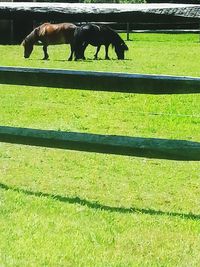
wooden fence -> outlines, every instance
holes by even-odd
[[[200,78],[181,76],[157,75],[136,74],[122,73],[97,72],[87,71],[75,71],[71,70],[49,69],[31,68],[15,67],[0,67],[0,83],[5,84],[14,84],[36,86],[54,87],[59,88],[70,89],[95,90],[99,91],[122,92],[127,93],[172,94],[200,93]]]
[[[82,133],[51,131],[34,129],[0,126],[0,141],[4,142],[58,148],[104,153],[108,153],[124,155],[144,157],[183,160],[200,160],[200,143],[190,141],[132,137],[124,136],[96,135],[97,134]],[[34,85],[70,89],[94,90],[133,93],[152,93],[156,94],[177,93],[200,93],[200,78],[148,75],[116,73],[109,73],[82,71],[71,71],[63,70],[24,68],[0,67],[0,83],[5,84]]]

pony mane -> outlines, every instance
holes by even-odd
[[[30,43],[34,44],[36,42],[37,34],[37,28],[35,28],[32,32],[25,37],[21,44],[24,46],[26,43]]]
[[[124,41],[117,32],[108,26],[106,26],[107,29],[110,35],[111,37],[112,35],[112,42],[111,44],[113,49],[116,45],[125,44]]]

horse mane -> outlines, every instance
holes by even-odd
[[[37,40],[37,36],[38,28],[40,27],[35,28],[35,29],[31,31],[31,33],[26,36],[22,42],[23,47],[24,46],[26,42],[27,43],[31,43],[34,44]]]
[[[124,45],[124,41],[117,32],[108,26],[105,26],[107,30],[110,35],[111,36],[112,36],[112,42],[111,44],[113,49],[116,45],[119,45],[123,43]]]

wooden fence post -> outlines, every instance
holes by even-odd
[[[130,29],[130,23],[127,23],[127,41],[131,40],[130,39],[129,37]]]

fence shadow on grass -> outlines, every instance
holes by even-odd
[[[129,208],[123,207],[119,207],[104,205],[97,202],[91,201],[77,197],[70,197],[52,194],[40,192],[36,192],[19,188],[12,187],[2,183],[0,183],[0,189],[5,190],[10,190],[15,192],[24,194],[30,196],[41,197],[52,199],[56,201],[57,201],[70,204],[76,204],[87,207],[91,209],[94,209],[102,211],[112,212],[126,214],[138,213],[139,214],[145,214],[155,216],[162,216],[177,217],[181,219],[192,220],[200,220],[200,215],[195,214],[191,213],[168,212],[166,211],[156,210],[149,208],[148,209],[142,208],[131,207]]]

